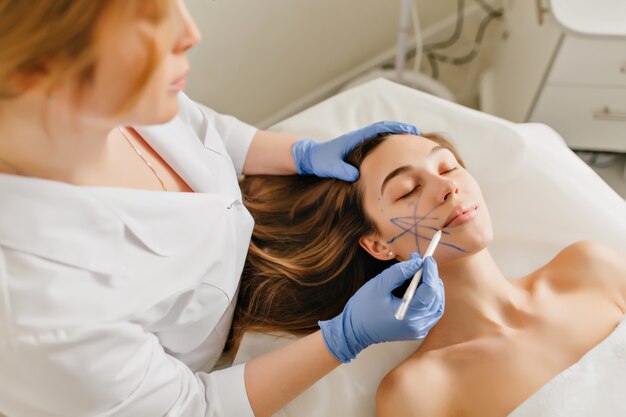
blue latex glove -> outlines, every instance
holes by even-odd
[[[359,178],[359,171],[354,167],[343,160],[355,146],[367,140],[382,134],[411,134],[418,135],[420,131],[415,126],[399,122],[389,121],[381,121],[346,134],[327,142],[317,142],[308,138],[295,142],[292,148],[292,152],[296,168],[300,175],[315,175],[319,177],[330,177],[352,182]]]
[[[424,260],[415,252],[410,260],[393,265],[366,283],[350,298],[341,314],[331,320],[318,322],[326,345],[331,353],[341,362],[346,363],[353,359],[361,350],[372,344],[393,341],[423,339],[444,313],[445,297],[443,283],[439,277],[436,263],[430,255]],[[403,284],[405,280],[411,279],[422,264],[424,268],[423,275],[408,309],[404,320],[396,320],[395,313],[401,303],[401,299],[392,294],[393,290]]]

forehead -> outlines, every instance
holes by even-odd
[[[409,165],[417,167],[423,166],[426,162],[426,159],[432,149],[438,144],[424,137],[413,135],[391,135],[371,152],[364,160],[360,167],[360,174],[365,186],[372,185],[376,183],[380,184],[385,176],[392,170],[404,165]]]

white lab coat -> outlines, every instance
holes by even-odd
[[[237,180],[256,129],[230,116],[220,115],[180,94],[180,113],[168,124],[135,128],[172,168],[188,183],[195,193],[162,192],[111,187],[77,186],[54,181],[0,174],[0,413],[12,416],[146,416],[253,416],[244,386],[243,365],[210,372],[220,356],[230,325],[240,277],[254,222],[243,204]]]

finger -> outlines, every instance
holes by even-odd
[[[360,174],[357,168],[345,162],[340,162],[341,165],[339,166],[337,171],[335,174],[335,178],[348,182],[353,182],[359,179]]]
[[[381,273],[380,277],[381,279],[381,286],[390,292],[404,283],[408,279],[413,277],[420,267],[422,262],[421,259],[411,259],[407,261],[397,263]]]
[[[434,287],[437,283],[438,277],[439,279],[438,268],[436,262],[431,256],[424,258],[423,265],[424,270],[422,276],[422,282],[427,285]]]
[[[406,278],[404,279],[412,278],[418,270],[422,267],[423,261],[420,255],[414,252],[407,261],[397,263],[395,266],[403,270],[402,272]]]
[[[413,299],[411,302],[411,306],[420,307],[429,306],[438,296],[440,289],[438,285],[431,285],[423,281],[418,286]]]
[[[355,131],[350,134],[349,147],[350,149],[364,141],[384,134],[409,134],[420,135],[420,130],[413,125],[400,122],[390,121],[380,121],[382,122],[377,122]]]
[[[390,121],[384,121],[371,125],[372,131],[372,136],[384,134],[410,134],[419,135],[420,131],[415,125],[407,124],[402,122]]]
[[[436,287],[436,296],[433,302],[432,308],[433,312],[442,308],[445,303],[445,291],[443,283],[441,279],[438,279],[438,283]]]
[[[422,259],[422,257],[420,253],[418,252],[412,252],[410,255],[410,259],[414,259],[417,258]]]
[[[428,309],[428,313],[431,317],[439,319],[443,314],[445,310],[445,296],[442,290],[438,295],[433,301],[432,305]]]

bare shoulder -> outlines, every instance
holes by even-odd
[[[585,287],[591,287],[602,290],[617,291],[622,295],[622,307],[626,299],[626,253],[598,241],[590,240],[583,240],[574,243],[561,250],[547,266],[562,272],[554,275],[560,281],[569,280],[571,284]]]
[[[570,256],[575,256],[580,258],[583,260],[594,260],[598,259],[606,261],[617,262],[617,261],[626,262],[626,253],[622,252],[610,246],[595,240],[582,240],[571,244],[564,248],[557,256],[563,255]]]
[[[392,416],[397,417],[444,416],[450,416],[454,415],[453,404],[453,376],[440,360],[422,357],[418,359],[409,359],[395,368],[386,375],[379,385],[376,398],[377,416],[382,417]]]
[[[581,240],[566,247],[557,254],[553,261],[554,262],[570,264],[572,268],[582,269],[582,271],[590,271],[602,268],[604,272],[622,273],[626,272],[626,253],[621,252],[617,249],[595,240]]]

